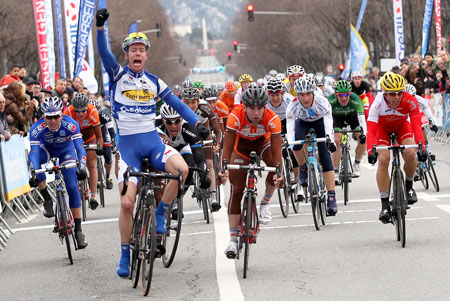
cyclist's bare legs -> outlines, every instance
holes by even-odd
[[[86,150],[87,163],[86,163],[89,173],[89,184],[91,197],[94,198],[96,197],[97,185],[98,178],[97,167],[97,156],[95,150]]]
[[[128,184],[127,192],[124,196],[120,194],[121,205],[120,209],[119,220],[119,226],[121,241],[123,243],[128,243],[130,240],[132,232],[132,218],[136,197],[137,189],[135,184],[131,180]],[[122,191],[124,182],[120,182],[118,186],[120,192]]]
[[[104,164],[107,177],[108,176],[109,176],[111,172],[112,167],[112,163],[109,164],[105,162]]]
[[[359,133],[355,133],[358,143],[358,144],[355,150],[355,159],[361,161],[364,155],[366,148],[366,144],[361,144],[359,139],[361,134]]]
[[[339,169],[340,162],[341,156],[340,148],[341,146],[341,140],[342,134],[340,133],[335,133],[334,136],[334,141],[336,145],[336,149],[337,149],[332,155],[332,157],[333,167],[336,169],[334,170]]]
[[[173,175],[178,175],[178,171],[181,170],[183,175],[183,184],[189,172],[188,166],[180,154],[175,154],[170,157],[165,164],[166,171]],[[178,181],[174,180],[170,180],[167,185],[164,191],[161,201],[169,206],[178,194]]]
[[[416,150],[417,149],[412,148],[409,149],[405,149],[402,153],[403,158],[405,162],[404,167],[405,174],[407,178],[411,178],[414,176],[417,165]],[[407,138],[402,141],[402,145],[411,145],[415,144],[415,142],[413,138]]]

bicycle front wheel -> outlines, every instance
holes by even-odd
[[[289,213],[289,197],[287,192],[286,183],[285,181],[285,186],[286,187],[277,189],[277,192],[280,206],[281,212],[284,218],[287,218]]]
[[[131,255],[131,259],[130,266],[131,264],[130,278],[132,282],[132,287],[135,288],[137,287],[139,280],[140,271],[141,265],[141,259],[139,256],[141,243],[140,242],[140,234],[142,226],[142,218],[140,210],[140,207],[137,207],[133,222],[133,230],[132,237],[130,243]],[[138,199],[138,204],[140,202]]]
[[[406,196],[404,184],[403,173],[398,169],[394,169],[394,176],[393,191],[394,191],[393,210],[395,211],[394,218],[394,224],[396,228],[397,240],[401,242],[401,245],[404,249],[406,242],[406,222],[405,218],[406,212]]]
[[[155,213],[154,208],[155,207],[151,206],[146,210],[144,220],[144,232],[141,238],[142,247],[142,251],[144,255],[141,262],[141,276],[142,292],[144,296],[147,296],[150,290],[153,272],[153,268],[157,241],[156,234],[155,217]]]
[[[85,179],[86,180],[79,181],[79,188],[81,200],[82,208],[82,218],[84,222],[86,220],[87,196],[88,198],[87,193],[86,186],[87,180]]]
[[[98,179],[98,184],[97,186],[99,191],[100,199],[100,203],[102,207],[105,207],[104,192],[105,194],[105,182],[106,176],[105,178],[105,173],[103,165],[103,159],[102,161],[101,157],[97,157],[97,161]]]
[[[320,205],[319,202],[319,194],[316,175],[315,170],[314,164],[309,164],[308,169],[308,188],[309,194],[312,210],[312,212],[314,223],[316,230],[320,230],[320,223],[319,218],[320,213],[319,212],[320,208],[316,208]]]
[[[256,214],[255,213],[255,209],[254,207],[256,203],[256,202],[252,193],[247,194],[247,209],[245,212],[245,220],[243,237],[244,239],[244,263],[243,278],[245,279],[247,276],[250,248],[250,240],[253,240],[252,225],[252,215]]]
[[[436,173],[434,167],[434,162],[428,154],[428,157],[427,168],[429,175],[430,181],[431,181],[436,191],[439,192],[440,190],[440,189]]]
[[[163,245],[166,251],[162,258],[163,263],[166,268],[170,267],[175,257],[180,236],[181,232],[182,221],[183,215],[183,198],[176,198],[171,205],[167,211],[166,218],[166,225],[167,231],[163,237]],[[175,203],[177,206],[177,219],[172,221],[170,214]]]
[[[68,223],[68,215],[63,193],[60,191],[57,192],[57,196],[59,207],[60,221],[58,222],[62,223],[59,226],[60,235],[64,236],[65,240],[68,257],[71,265],[73,265],[73,261],[70,242],[69,235],[72,234],[73,236],[72,229]]]
[[[199,196],[197,197],[201,198],[200,202],[202,207],[204,218],[208,225],[210,222],[208,206],[208,198],[201,192]]]

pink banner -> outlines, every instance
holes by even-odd
[[[441,19],[441,11],[440,0],[435,0],[435,17],[436,29],[437,49],[437,55],[439,56],[442,48],[441,37],[441,30],[442,26]]]
[[[36,32],[38,47],[41,70],[42,86],[48,89],[50,82],[50,76],[49,63],[48,52],[47,37],[46,28],[45,9],[45,5],[44,0],[33,0],[33,7],[35,22]]]

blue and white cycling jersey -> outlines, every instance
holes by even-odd
[[[113,55],[108,49],[106,45],[106,38],[104,30],[97,30],[97,41],[98,49],[103,65],[110,78],[110,97],[112,114],[116,121],[118,131],[120,136],[144,133],[155,131],[156,103],[158,97],[171,106],[188,122],[193,125],[197,124],[198,119],[194,113],[176,96],[172,92],[165,82],[155,75],[151,74],[144,70],[138,73],[133,72],[128,66],[122,66],[118,64]]]

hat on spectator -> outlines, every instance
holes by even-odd
[[[428,52],[424,54],[424,58],[425,56],[429,56],[433,57],[433,54],[430,52]]]
[[[43,93],[52,94],[52,91],[45,88],[42,88],[41,91]]]
[[[74,89],[71,87],[66,87],[66,88],[65,92],[70,96],[68,97],[72,97],[74,93]]]
[[[30,76],[27,76],[22,79],[22,83],[26,85],[34,82],[36,80],[34,79]]]

